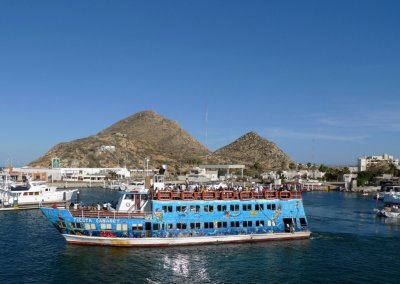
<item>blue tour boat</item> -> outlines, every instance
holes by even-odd
[[[68,209],[60,208],[40,208],[43,213],[65,238],[68,243],[75,244],[119,246],[163,246],[250,242],[276,240],[303,239],[309,238],[310,234],[300,191],[277,191],[265,190],[253,192],[249,191],[238,192],[229,190],[196,192],[188,191],[176,192],[164,189],[164,175],[155,175],[152,187],[148,190],[144,189],[139,191],[123,192],[118,202],[116,209],[110,207],[104,208],[91,208],[74,206]]]

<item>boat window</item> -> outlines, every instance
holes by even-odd
[[[59,227],[62,228],[66,228],[66,223],[62,221],[59,221]]]
[[[162,211],[165,213],[169,213],[173,212],[172,207],[173,206],[162,206]]]
[[[243,227],[252,227],[252,221],[243,221]]]
[[[218,228],[227,228],[227,222],[218,222],[217,225]]]
[[[267,204],[267,210],[276,210],[276,204],[272,203],[274,204]]]
[[[226,205],[218,205],[217,207],[217,211],[222,212],[226,211],[227,210]]]
[[[240,225],[239,221],[231,221],[230,223],[230,227],[233,228],[239,227]]]
[[[204,225],[205,230],[206,229],[210,229],[214,228],[214,223],[212,222],[205,222]]]
[[[300,224],[302,227],[306,227],[307,225],[306,219],[304,218],[300,218],[299,221],[300,219]]]
[[[110,224],[105,224],[104,223],[100,224],[101,226],[100,225],[101,230],[112,230],[112,225]]]
[[[71,227],[74,229],[82,229],[81,223],[71,223]]]
[[[250,205],[252,204],[244,204],[242,205],[243,211],[250,211],[252,206]]]
[[[201,227],[200,223],[198,222],[194,223],[190,223],[190,229],[200,229]]]
[[[35,195],[39,195],[39,192],[35,192]]]
[[[126,194],[124,199],[126,199],[133,200],[133,194]]]
[[[255,206],[255,210],[258,211],[263,211],[264,209],[264,204],[256,204]]]
[[[132,230],[137,231],[142,231],[143,229],[143,225],[141,224],[133,224],[132,226]]]
[[[172,223],[168,223],[167,225],[167,229],[173,229],[174,228],[174,224]]]
[[[153,230],[159,230],[160,228],[159,224],[158,223],[154,223],[153,226]]]
[[[210,205],[205,205],[204,208],[204,212],[213,212],[214,210],[214,206]]]
[[[128,225],[126,224],[116,224],[116,230],[119,231],[128,231]]]
[[[176,206],[176,212],[181,212],[186,213],[187,211],[187,206]]]
[[[239,211],[239,205],[237,204],[233,205],[235,204],[231,204],[230,207],[230,211]]]
[[[177,229],[186,229],[187,228],[187,224],[185,223],[177,223]]]
[[[190,208],[190,212],[200,212],[200,206],[198,205],[191,205]]]
[[[85,230],[95,230],[96,229],[96,225],[93,223],[85,223]]]
[[[263,226],[264,226],[264,221],[262,220],[256,220],[256,227]]]

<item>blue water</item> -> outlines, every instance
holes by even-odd
[[[39,210],[0,212],[0,283],[172,283],[373,283],[398,283],[400,275],[400,221],[376,217],[373,212],[376,202],[372,197],[338,192],[308,192],[303,195],[305,207],[310,227],[313,233],[310,240],[271,242],[250,244],[218,245],[160,248],[119,248],[67,245],[62,237],[42,215]],[[115,199],[119,193],[103,189],[82,189],[80,193],[82,202],[95,203]]]

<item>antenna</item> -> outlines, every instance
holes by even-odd
[[[315,164],[315,156],[314,158],[315,150],[315,139],[313,136],[312,140],[312,144],[311,155],[311,162],[314,166]]]
[[[205,116],[205,145],[207,148],[208,132],[208,105],[206,105]]]
[[[206,104],[205,115],[205,147],[208,149],[207,145],[208,141],[208,104]],[[208,155],[206,155],[206,165],[207,163]]]

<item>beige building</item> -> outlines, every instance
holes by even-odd
[[[384,154],[380,156],[365,156],[361,157],[358,159],[358,163],[359,171],[365,171],[370,167],[374,165],[384,162],[392,164],[398,167],[399,165],[399,159],[394,159],[394,157],[390,155],[386,154]]]

